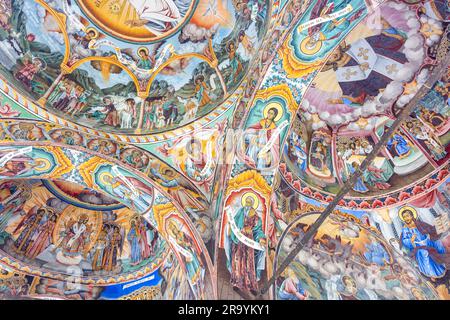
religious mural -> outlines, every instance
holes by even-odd
[[[286,300],[300,300],[315,299],[342,300],[419,299],[436,299],[437,295],[433,287],[429,286],[419,273],[381,237],[380,232],[354,217],[336,214],[330,217],[319,229],[313,237],[277,281],[274,295],[279,299]],[[286,255],[292,242],[297,238],[302,237],[317,216],[313,214],[306,214],[290,225],[280,243],[278,254],[279,260]]]
[[[107,277],[119,274],[124,275],[138,271],[150,270],[149,265],[157,266],[166,248],[165,242],[159,237],[158,232],[139,216],[126,208],[98,211],[87,202],[81,207],[54,196],[54,191],[46,186],[52,183],[35,180],[21,181],[15,180],[2,182],[1,249],[10,260],[25,261],[29,264],[48,273],[69,274],[77,267],[82,279]],[[98,196],[97,192],[84,190],[84,194],[92,201],[106,199],[109,203],[114,201],[106,196]],[[65,184],[66,189],[72,187]]]
[[[262,41],[267,28],[268,13],[270,9],[269,1],[251,1],[247,2],[194,0],[122,1],[81,1],[7,0],[2,11],[2,35],[0,49],[3,58],[1,76],[24,95],[37,102],[39,106],[63,118],[91,128],[101,128],[108,132],[118,132],[128,134],[154,133],[176,128],[208,114],[228,97],[240,84],[249,68],[253,56]]]
[[[0,0],[0,299],[109,300],[181,300],[223,299],[332,300],[425,300],[450,299],[449,269],[450,155],[448,82],[449,10],[447,1],[267,0],[171,0],[138,1]],[[342,189],[348,190],[286,269],[279,271],[284,260]],[[350,186],[353,175],[361,173]]]

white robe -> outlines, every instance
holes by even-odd
[[[177,24],[182,17],[180,11],[174,1],[175,0],[129,0],[130,4],[134,7],[138,14],[140,19],[149,21],[145,26],[148,30],[157,35],[159,35],[165,32],[167,28],[166,23]]]

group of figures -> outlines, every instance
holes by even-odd
[[[76,207],[55,197],[42,182],[32,180],[28,182],[8,181],[2,183],[2,200],[1,224],[2,251],[9,256],[33,265],[39,269],[53,273],[70,273],[73,267],[79,268],[80,276],[85,277],[96,276],[110,276],[131,273],[139,270],[143,270],[150,265],[156,265],[164,253],[165,243],[154,229],[139,216],[125,208],[114,211],[97,211]],[[90,198],[98,197],[98,193],[91,191]],[[85,201],[85,208],[90,205]]]
[[[78,146],[105,156],[112,157],[148,175],[152,179],[166,188],[173,197],[186,200],[185,204],[190,208],[200,208],[204,206],[200,192],[184,177],[175,170],[169,167],[160,160],[139,148],[123,144],[113,140],[83,135],[73,130],[49,127],[46,123],[18,122],[1,122],[0,127],[0,137],[8,140],[7,136],[16,141],[37,141],[50,140],[56,143],[60,143],[70,146]],[[180,148],[190,151],[188,157],[181,158],[179,163],[184,166],[180,169],[194,181],[198,182],[199,178],[205,180],[206,184],[211,180],[213,171],[215,167],[215,158],[208,158],[205,153],[209,146],[199,148],[198,140],[194,141],[193,146],[185,147],[191,142],[185,141],[172,150],[177,156]],[[125,199],[130,206],[134,205],[143,212],[148,211],[152,199],[144,199],[146,193],[151,193],[151,187],[144,186],[142,182],[135,182],[142,196],[135,198],[133,202],[127,200],[130,193],[124,181],[118,178],[102,184],[112,195],[117,195]],[[1,168],[0,174],[7,176],[20,175],[24,177],[34,173],[36,164],[28,153],[21,156],[11,159]],[[0,151],[1,156],[18,151],[9,148],[5,148]],[[217,142],[210,144],[215,153]],[[55,161],[47,154],[51,164]],[[51,165],[44,170],[51,172]],[[206,137],[212,134],[209,130]],[[33,152],[38,152],[36,147]],[[124,173],[125,177],[130,175]],[[118,187],[121,183],[123,187]],[[124,194],[121,190],[126,190]],[[114,187],[111,186],[114,181]]]
[[[413,5],[392,1],[381,4],[368,13],[353,1],[321,1],[315,1],[297,26],[285,50],[283,64],[289,77],[299,77],[299,83],[307,84],[307,74],[314,71],[316,75],[302,97],[301,107],[290,133],[285,152],[285,160],[290,172],[306,184],[329,194],[334,194],[351,173],[357,169],[366,156],[388,128],[397,114],[411,99],[433,69],[429,61],[435,60],[440,40],[445,38],[448,21],[445,1],[434,1]],[[413,181],[432,172],[447,161],[449,152],[448,133],[448,71],[433,87],[422,100],[403,128],[397,131],[355,187],[352,194],[357,197],[377,195],[405,187],[406,176]],[[364,20],[353,28],[348,27],[360,19]],[[325,54],[328,47],[330,54],[327,59]],[[318,66],[324,64],[323,68],[318,71]],[[303,62],[295,65],[293,60]],[[329,16],[321,16],[325,11]],[[357,143],[365,143],[361,148]],[[287,58],[288,47],[291,52]]]
[[[334,300],[385,299],[415,299],[419,300],[440,299],[448,299],[450,286],[449,261],[450,245],[450,216],[449,179],[447,181],[420,198],[410,201],[406,204],[384,209],[356,211],[339,207],[334,212],[319,228],[277,280],[277,284],[273,292],[275,298],[285,300],[328,299]],[[325,207],[317,201],[299,194],[284,183],[277,191],[277,206],[272,208],[273,219],[278,219],[274,227],[278,238],[274,263],[274,273],[293,248],[295,243],[302,238],[319,216],[319,212]]]
[[[137,281],[127,282],[119,284],[103,285],[87,285],[68,279],[62,280],[58,280],[45,277],[32,276],[11,270],[4,266],[1,267],[0,274],[0,297],[5,300],[12,299],[34,299],[43,297],[60,300],[153,300],[163,299],[172,300],[184,299],[189,300],[194,297],[184,273],[182,271],[173,254],[169,254],[160,268],[148,275],[143,276]]]
[[[148,133],[164,131],[181,126],[207,114],[223,102],[225,98],[237,88],[244,76],[251,60],[264,35],[267,22],[268,1],[248,1],[236,3],[229,1],[211,4],[206,0],[160,0],[151,4],[144,1],[103,1],[100,7],[84,0],[76,3],[65,1],[3,0],[1,13],[2,29],[0,33],[1,76],[23,95],[35,101],[46,110],[55,112],[60,116],[91,128],[102,128],[111,132],[134,133]],[[193,51],[188,53],[184,47],[188,43]],[[115,17],[114,24],[109,23],[111,15]]]
[[[369,225],[348,217],[342,217],[338,215],[331,218],[329,222],[322,225],[315,236],[300,253],[278,281],[277,292],[277,298],[291,300],[320,299],[338,300],[387,299],[437,299],[438,295],[435,289],[420,273],[415,270],[408,260],[382,238],[380,232],[372,229]],[[405,210],[400,213],[400,218],[405,220],[400,239],[401,243],[411,255],[419,257],[419,269],[423,275],[424,267],[430,270],[436,267],[436,263],[431,256],[431,252],[441,255],[449,250],[439,241],[427,239],[423,229],[418,227],[419,223],[413,217],[413,213]],[[287,255],[291,243],[296,239],[303,236],[311,224],[306,215],[291,227],[283,240],[278,256],[280,260]],[[411,239],[412,233],[417,235]]]
[[[336,192],[339,185],[344,183],[359,167],[364,160],[372,151],[374,146],[381,137],[389,128],[393,121],[387,117],[379,117],[371,129],[356,133],[347,126],[342,127],[337,133],[332,133],[328,130],[323,128],[314,131],[313,126],[307,122],[302,122],[303,117],[297,119],[286,144],[284,160],[287,164],[289,169],[302,181],[317,188],[321,188],[330,193]],[[450,148],[446,137],[447,133],[439,135],[417,118],[411,118],[405,122],[404,127],[397,130],[374,160],[364,172],[353,188],[353,196],[372,195],[380,194],[406,186],[405,181],[399,178],[408,177],[413,179],[432,173],[435,168],[443,164],[448,158]]]
[[[76,118],[80,118],[93,126],[100,125],[111,129],[133,131],[137,129],[146,131],[165,130],[174,126],[184,120],[194,119],[198,111],[210,106],[212,102],[211,96],[213,94],[212,90],[206,83],[202,74],[195,77],[191,96],[185,99],[175,95],[174,89],[166,82],[159,82],[159,87],[162,87],[165,93],[160,95],[146,97],[142,99],[135,94],[133,83],[129,83],[125,88],[120,85],[97,90],[81,85],[87,82],[94,71],[89,72],[90,68],[86,68],[86,73],[73,73],[62,80],[48,98],[47,105],[53,109]],[[130,80],[125,79],[125,83]]]

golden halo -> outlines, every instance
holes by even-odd
[[[302,40],[302,41],[300,44],[300,49],[302,52],[303,53],[309,55],[313,55],[317,53],[321,49],[322,45],[322,41],[325,40],[325,37],[321,32],[319,38],[317,41],[312,47],[308,47],[308,43],[311,37],[309,36]]]
[[[175,221],[171,219],[170,221],[169,219],[166,225],[166,233],[172,237],[175,238],[177,238],[177,233],[180,232],[181,232],[181,230],[178,225]]]
[[[130,226],[132,222],[136,223],[137,225],[138,221],[138,220],[140,217],[136,215],[135,215],[129,220]]]
[[[284,111],[282,105],[276,102],[271,102],[273,103],[270,103],[265,107],[263,112],[264,118],[267,118],[268,115],[268,111],[273,108],[277,109],[278,111],[278,113],[274,120],[276,122],[280,120],[283,115]]]
[[[159,171],[163,176],[171,178],[175,176],[176,174],[174,170],[168,166],[161,166]],[[168,172],[169,172],[169,174],[165,173]]]
[[[46,171],[50,169],[52,165],[50,161],[48,159],[42,158],[38,158],[36,159],[35,160],[36,166],[33,168],[37,171]]]
[[[348,279],[355,285],[356,285],[356,283],[354,279],[350,276],[349,275],[345,275],[341,277],[341,280],[344,284],[345,282],[345,280]]]
[[[259,199],[255,193],[251,192],[247,192],[242,196],[241,201],[242,206],[245,206],[246,200],[249,196],[250,197],[253,199],[253,208],[256,209],[258,208],[259,204]]]
[[[137,51],[138,55],[140,52],[141,50],[142,52],[142,50],[146,52],[147,55],[149,55],[149,49],[147,47],[143,46],[142,46],[138,48]]]
[[[88,27],[85,31],[87,35],[90,31],[93,31],[95,35],[94,35],[93,39],[94,39],[98,38],[99,34],[98,30],[94,29],[96,28],[90,27],[89,28]]]
[[[0,272],[0,279],[8,279],[14,276],[14,272],[13,271],[5,270],[7,269],[2,269],[2,272]]]
[[[403,207],[399,210],[398,215],[401,220],[404,221],[404,219],[402,215],[404,211],[408,210],[412,212],[414,219],[417,219],[417,210],[415,208],[408,206],[404,206],[406,207]]]
[[[113,181],[114,177],[111,173],[107,172],[102,172],[99,176],[99,181],[105,185],[108,186],[112,185],[112,181]],[[112,180],[109,181],[106,180],[106,177],[108,177]]]

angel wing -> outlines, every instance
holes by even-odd
[[[165,46],[166,41],[162,41],[162,42],[157,43],[152,46],[152,51],[150,52],[150,56],[156,57],[158,54],[158,50],[163,47],[164,44]]]
[[[80,31],[81,30],[86,30],[86,29],[89,25],[89,21],[85,18],[83,17],[72,13],[72,14],[68,16],[67,27],[67,32],[70,33],[75,33]]]
[[[140,57],[138,55],[135,49],[131,48],[126,48],[121,50],[122,54],[127,56],[132,60],[136,62],[139,61]]]

